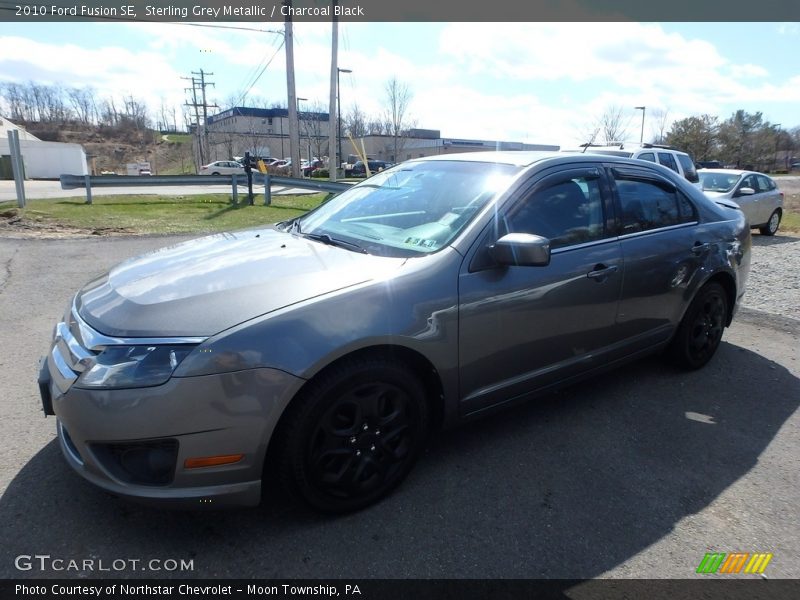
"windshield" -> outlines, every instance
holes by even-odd
[[[741,176],[737,174],[703,172],[698,172],[703,191],[710,191],[724,193],[728,192],[734,188]]]
[[[329,243],[338,242],[343,246],[381,256],[409,257],[432,253],[446,246],[496,193],[504,190],[521,167],[509,165],[468,161],[438,161],[407,162],[375,175],[364,182],[338,195],[311,212],[287,224],[285,230]]]

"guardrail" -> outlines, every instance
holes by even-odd
[[[86,204],[92,204],[92,189],[98,187],[141,187],[205,185],[231,185],[233,203],[238,204],[238,185],[249,185],[246,175],[202,175],[148,176],[106,175],[96,176],[61,174],[60,181],[62,189],[86,188]],[[312,179],[299,179],[252,172],[252,184],[264,185],[264,205],[271,205],[271,185],[282,185],[299,188],[337,193],[348,189],[352,184],[327,181],[316,181]]]

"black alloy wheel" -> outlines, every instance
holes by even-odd
[[[297,405],[283,426],[283,440],[279,449],[279,467],[283,483],[313,507],[323,512],[338,513],[360,509],[385,496],[405,478],[418,457],[425,441],[429,419],[424,387],[410,370],[391,362],[378,359],[348,362],[324,374],[302,393]]]
[[[680,366],[691,369],[699,369],[710,361],[720,344],[727,321],[728,309],[728,301],[724,290],[718,283],[709,283],[698,292],[688,309],[671,344],[670,353],[674,361]]]

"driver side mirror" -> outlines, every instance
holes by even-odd
[[[753,188],[747,187],[741,187],[736,194],[738,196],[746,196],[753,195],[755,194],[755,190]]]
[[[506,266],[546,266],[550,264],[550,240],[538,235],[523,233],[510,233],[503,236],[489,247],[489,254],[498,264]]]

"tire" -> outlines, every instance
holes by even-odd
[[[759,228],[759,230],[762,235],[773,236],[778,230],[781,219],[781,212],[777,209],[772,212],[772,213],[767,223]]]
[[[718,283],[709,283],[700,289],[687,310],[669,347],[668,353],[674,364],[687,369],[699,369],[709,362],[720,345],[728,314],[728,301],[724,289]]]
[[[293,496],[298,497],[317,510],[327,513],[345,513],[363,508],[379,500],[401,483],[416,462],[427,438],[429,417],[424,387],[412,371],[391,361],[379,358],[347,361],[322,374],[302,391],[291,407],[279,429],[275,454],[280,482]]]
[[[214,172],[211,174],[217,176],[221,174],[218,172]]]

